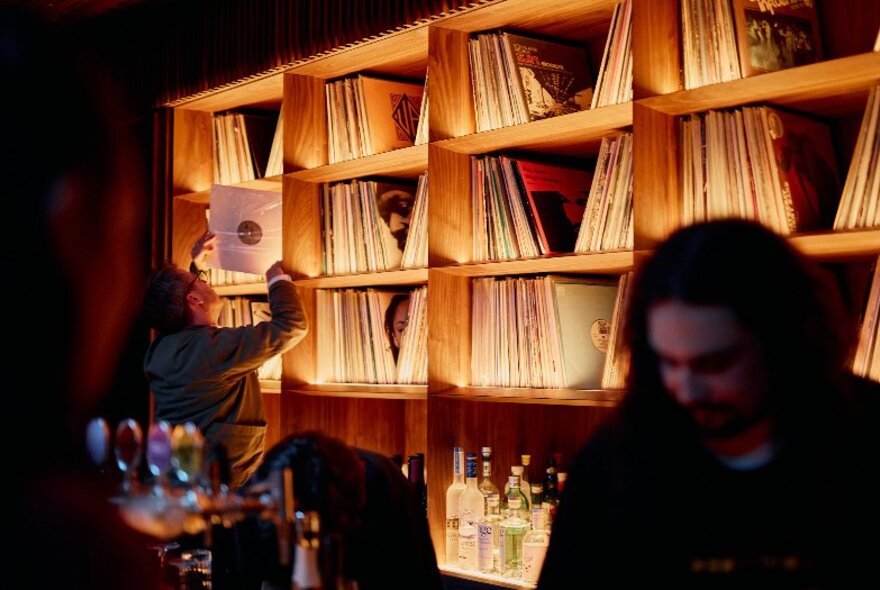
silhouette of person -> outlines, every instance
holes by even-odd
[[[878,577],[875,569],[878,479],[877,384],[853,377],[846,363],[853,334],[833,282],[816,265],[767,228],[750,221],[728,220],[697,224],[674,232],[637,272],[625,334],[633,357],[625,398],[615,417],[585,445],[573,464],[560,503],[538,590],[574,587],[777,588],[877,587]]]
[[[7,120],[0,138],[0,161],[7,222],[0,236],[4,282],[4,332],[10,339],[2,357],[6,425],[0,430],[5,478],[0,513],[6,542],[0,560],[0,580],[28,588],[156,588],[157,571],[150,561],[145,539],[126,526],[108,501],[109,490],[85,457],[85,427],[108,392],[120,353],[137,312],[145,269],[146,199],[139,152],[125,125],[128,118],[119,89],[90,54],[49,23],[9,4],[0,6],[0,77],[4,84],[0,102]]]

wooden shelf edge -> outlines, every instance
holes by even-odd
[[[280,380],[260,380],[261,393],[266,394],[280,394],[282,390]]]
[[[255,295],[267,295],[267,282],[260,282],[258,283],[229,284],[221,285],[212,285],[213,288],[221,297]]]
[[[520,388],[486,387],[453,387],[429,393],[429,397],[434,398],[456,399],[464,401],[499,403],[514,403],[536,405],[592,406],[599,407],[615,407],[619,405],[626,393],[622,390],[584,390],[562,389]]]
[[[536,149],[564,145],[572,145],[598,140],[612,132],[622,130],[633,125],[633,102],[588,110],[512,126],[436,141],[431,144],[456,152],[473,155],[491,151],[517,149]]]
[[[399,270],[341,275],[330,275],[308,278],[300,278],[293,281],[297,287],[319,288],[340,288],[378,286],[417,285],[426,283],[428,279],[428,269],[408,269]]]
[[[416,176],[426,171],[428,167],[428,143],[389,151],[373,155],[289,173],[288,177],[298,180],[316,183],[341,181],[368,176],[386,176],[393,175]]]
[[[304,395],[323,397],[356,398],[398,400],[427,400],[427,385],[374,384],[328,383],[330,384],[298,384],[289,388],[285,387],[283,391]]]
[[[442,575],[459,578],[491,585],[499,588],[503,588],[521,590],[531,590],[537,587],[537,584],[530,583],[525,581],[505,578],[497,574],[489,574],[471,570],[464,570],[457,567],[445,564],[438,565]]]
[[[733,107],[758,102],[770,102],[783,105],[831,98],[860,89],[866,91],[880,80],[880,52],[871,52],[852,56],[834,59],[693,89],[679,91],[638,101],[640,105],[668,115],[678,116],[694,112]]]
[[[842,230],[792,236],[788,239],[795,247],[803,253],[813,258],[830,260],[872,257],[876,257],[880,251],[880,228],[870,228],[866,229]]]
[[[629,250],[616,252],[581,254],[568,254],[529,259],[492,262],[476,262],[445,266],[429,267],[434,270],[453,275],[478,277],[483,276],[508,275],[536,273],[553,273],[558,272],[618,274],[632,270],[634,262],[634,251]]]

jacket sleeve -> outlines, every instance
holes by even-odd
[[[273,284],[269,291],[269,301],[272,319],[255,325],[232,328],[218,328],[211,336],[212,357],[219,373],[235,377],[255,370],[271,358],[290,349],[303,339],[308,330],[308,322],[304,310],[293,283],[281,280]]]

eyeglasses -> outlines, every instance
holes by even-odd
[[[195,285],[197,281],[207,282],[207,277],[208,275],[206,270],[201,269],[194,273],[194,278],[189,284],[186,290],[185,294],[189,294]]]

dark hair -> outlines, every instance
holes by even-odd
[[[384,322],[386,331],[395,360],[397,359],[399,351],[399,347],[394,340],[394,316],[397,308],[401,303],[409,303],[410,293],[398,293],[393,295],[385,312]]]
[[[261,464],[250,483],[266,481],[273,472],[289,467],[293,469],[295,499],[298,510],[315,510],[320,513],[323,533],[350,535],[360,526],[361,513],[366,502],[366,490],[364,466],[352,448],[340,440],[318,431],[306,431],[288,436],[268,450]]]
[[[182,329],[187,325],[189,318],[189,310],[186,298],[186,292],[190,279],[186,272],[171,264],[166,264],[150,278],[144,302],[144,316],[149,325],[160,333],[165,334],[173,333]]]
[[[835,281],[816,264],[796,251],[786,240],[756,222],[730,219],[696,224],[676,231],[660,245],[636,275],[632,296],[626,334],[632,357],[627,405],[652,411],[668,405],[660,377],[657,357],[648,342],[648,315],[655,304],[667,299],[692,304],[720,305],[730,308],[741,325],[755,335],[762,347],[770,372],[770,408],[781,432],[801,427],[805,413],[818,412],[839,387],[854,332],[846,316]]]

